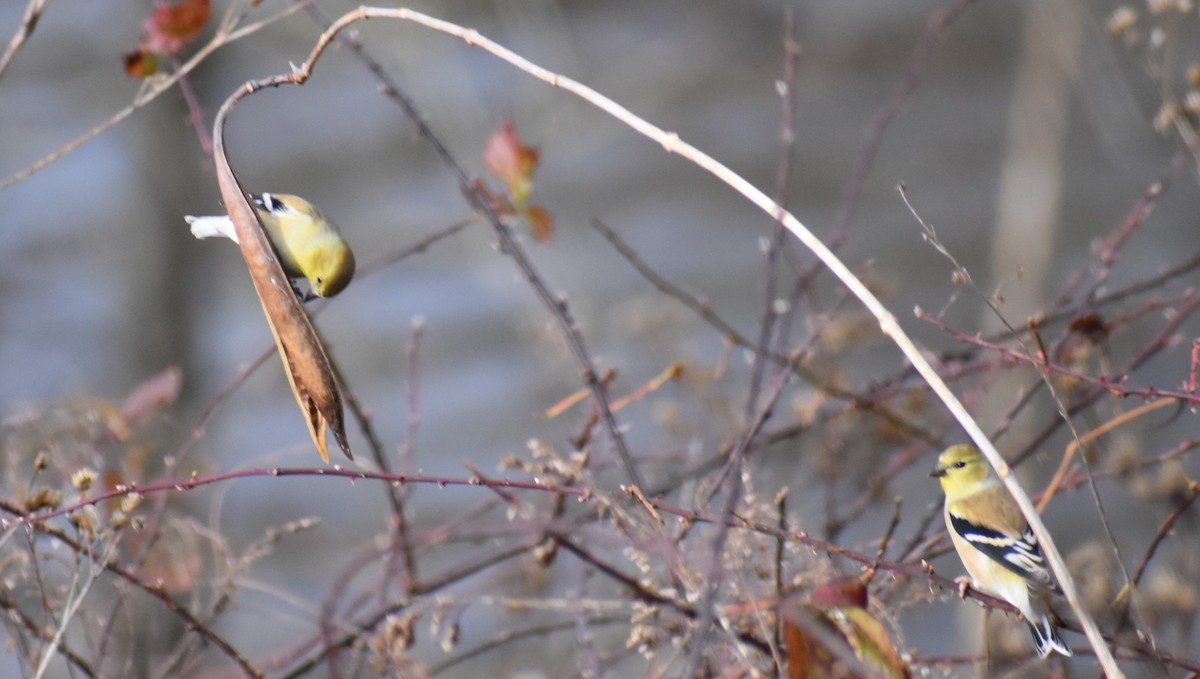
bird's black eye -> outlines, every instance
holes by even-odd
[[[952,466],[957,469],[965,468],[968,464],[964,461],[958,461]]]
[[[287,207],[283,202],[279,200],[273,195],[269,193],[265,193],[252,196],[255,204],[270,212],[275,213],[286,211]]]

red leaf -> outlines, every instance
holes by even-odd
[[[539,161],[539,154],[537,150],[523,145],[512,121],[505,121],[489,140],[483,156],[484,163],[488,170],[507,184],[513,203],[519,207],[524,205],[532,191],[532,180]]]
[[[211,16],[211,0],[184,0],[176,5],[160,5],[150,17],[145,20],[142,27],[142,49],[156,54],[171,56],[179,53],[184,47],[198,38]]]

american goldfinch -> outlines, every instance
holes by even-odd
[[[305,278],[314,294],[325,298],[335,295],[348,285],[355,271],[354,255],[334,224],[324,217],[311,203],[295,195],[265,193],[251,195],[253,206],[271,241],[285,273],[293,279]],[[227,237],[239,243],[232,220],[228,216],[186,217],[195,238]]]
[[[1061,639],[1053,622],[1045,613],[1034,608],[1029,590],[1042,591],[1054,588],[1053,580],[1047,568],[1038,543],[1016,503],[977,449],[966,444],[948,447],[939,457],[937,467],[930,475],[939,478],[946,497],[944,517],[955,548],[976,589],[1005,600],[1021,612],[1030,628],[1037,653],[1044,658],[1054,651],[1070,657],[1072,652]]]

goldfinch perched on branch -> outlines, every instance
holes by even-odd
[[[293,279],[305,278],[315,296],[327,297],[335,295],[348,285],[355,271],[355,260],[352,252],[333,223],[320,214],[311,203],[295,195],[264,193],[251,195],[253,206],[271,241],[285,273]],[[239,242],[232,220],[227,216],[194,217],[187,215],[186,219],[195,238],[227,237],[235,242]]]
[[[1036,539],[1014,500],[977,449],[966,444],[948,447],[939,457],[937,467],[930,475],[938,478],[945,493],[945,520],[954,545],[976,589],[1007,601],[1022,613],[1031,631],[1037,653],[1043,658],[1054,652],[1071,657],[1072,652],[1061,639],[1053,622],[1044,612],[1035,610],[1030,594],[1031,585],[1036,591],[1056,588]]]

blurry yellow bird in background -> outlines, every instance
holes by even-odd
[[[293,279],[306,279],[312,293],[321,297],[330,297],[342,291],[352,279],[355,269],[354,255],[334,224],[326,218],[308,201],[295,195],[264,193],[251,195],[253,206],[271,241],[285,273]],[[215,216],[201,217],[187,216],[186,220],[191,226],[192,233],[196,238],[227,237],[239,243],[232,220],[227,216]]]
[[[1021,611],[1031,631],[1037,652],[1043,658],[1054,652],[1071,657],[1072,652],[1061,639],[1054,624],[1045,612],[1035,609],[1030,589],[1039,594],[1055,587],[1035,537],[1016,503],[977,449],[966,444],[948,447],[939,457],[937,467],[930,475],[938,478],[945,493],[945,520],[958,555],[969,573],[976,589],[1005,600]]]

